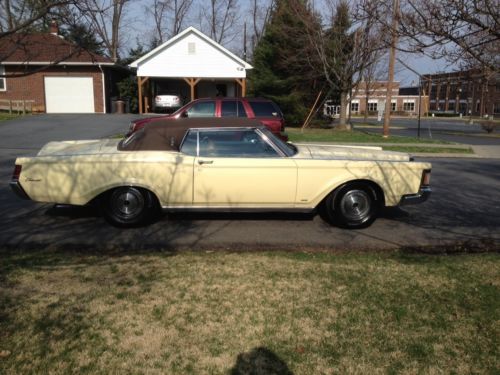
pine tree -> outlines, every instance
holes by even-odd
[[[309,49],[309,44],[304,31],[304,20],[316,23],[320,29],[319,19],[310,11],[305,0],[277,0],[273,12],[267,25],[263,36],[255,48],[253,59],[254,68],[249,77],[251,93],[256,96],[262,96],[273,100],[279,104],[287,119],[287,123],[298,124],[304,120],[315,96],[314,87],[316,79],[315,70],[311,68],[313,63],[313,54]]]

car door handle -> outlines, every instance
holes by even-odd
[[[198,160],[198,164],[200,165],[207,164],[213,164],[213,160]]]

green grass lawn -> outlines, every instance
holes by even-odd
[[[10,114],[5,112],[1,112],[0,110],[0,122],[3,121],[4,121],[19,117],[19,115],[15,114]]]
[[[254,374],[399,373],[498,373],[500,368],[499,343],[500,263],[498,254],[426,255],[398,253],[284,253],[280,252],[246,253],[209,252],[192,253],[90,254],[82,252],[20,251],[2,251],[0,259],[0,373],[62,373]]]
[[[291,142],[341,142],[364,143],[399,143],[403,144],[408,143],[423,143],[448,144],[448,142],[437,140],[431,140],[427,139],[423,140],[416,137],[391,136],[388,138],[383,138],[381,135],[371,134],[364,132],[355,130],[349,131],[341,131],[330,129],[307,129],[302,133],[300,128],[293,128],[289,127],[285,129]]]

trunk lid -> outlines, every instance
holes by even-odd
[[[85,155],[105,153],[113,153],[117,152],[117,146],[121,139],[103,139],[101,140],[89,140],[65,141],[49,142],[39,151],[38,156],[58,156],[81,155]]]

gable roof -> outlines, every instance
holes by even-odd
[[[113,61],[108,58],[85,50],[77,45],[70,42],[57,35],[46,33],[40,34],[13,34],[6,36],[0,37],[0,63],[7,65],[28,64],[39,65],[58,64],[81,65],[114,65]]]
[[[196,35],[216,49],[232,59],[239,64],[243,66],[244,69],[252,69],[253,67],[245,61],[237,56],[209,37],[200,31],[195,28],[191,26],[186,29],[140,58],[128,65],[131,67],[136,68],[142,63],[148,60],[177,42],[183,38],[187,35],[191,33]]]

